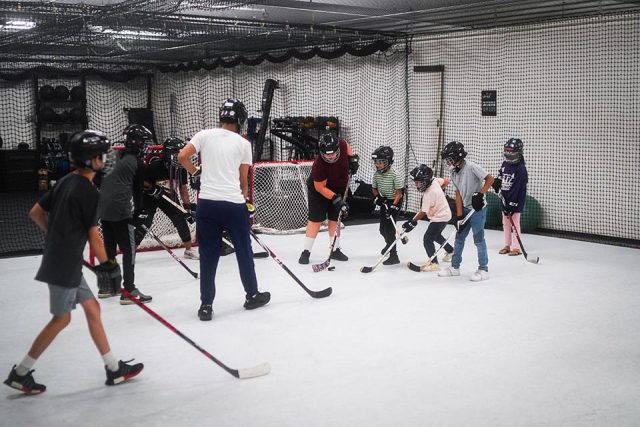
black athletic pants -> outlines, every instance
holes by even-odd
[[[391,222],[393,220],[395,224],[399,212],[397,211],[391,214],[391,218],[387,218],[387,210],[386,206],[391,206],[393,204],[393,200],[386,200],[386,205],[382,205],[380,208],[380,219],[379,232],[383,237],[385,241],[385,250],[390,245],[396,240],[396,229]],[[390,250],[390,255],[397,255],[397,250],[395,245],[391,251]],[[401,205],[403,199],[401,199],[397,205]]]
[[[185,214],[176,207],[163,198],[157,198],[144,194],[143,199],[143,205],[148,214],[148,216],[143,223],[147,228],[151,228],[154,218],[158,208],[169,218],[177,230],[182,241],[183,242],[191,242],[191,233],[185,217]],[[146,234],[145,230],[138,226],[136,228],[135,237],[136,247],[143,240]]]
[[[126,290],[130,292],[135,289],[134,278],[135,250],[135,228],[132,223],[131,219],[116,221],[109,221],[101,220],[101,226],[106,253],[109,259],[115,259],[117,252],[118,246],[123,254],[122,262],[123,280],[123,285]]]
[[[431,258],[435,252],[435,248],[434,241],[441,245],[447,240],[442,236],[442,232],[446,226],[448,222],[430,222],[430,223],[424,235],[423,239],[423,243],[428,256]],[[447,253],[452,253],[454,250],[452,246],[448,243],[443,247]],[[431,263],[438,264],[438,260],[436,256]]]

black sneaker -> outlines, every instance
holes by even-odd
[[[201,304],[201,305],[198,311],[198,316],[201,321],[208,321],[212,320],[213,311],[212,310],[212,305],[208,304]]]
[[[131,365],[127,363],[130,362],[134,359],[125,362],[121,360],[118,363],[119,367],[117,371],[111,371],[105,366],[106,373],[107,379],[105,383],[107,385],[117,385],[126,381],[136,376],[143,370],[144,366],[142,363],[138,363]]]
[[[258,308],[267,304],[270,300],[270,292],[259,292],[252,296],[247,295],[244,305],[244,309],[250,310]]]
[[[333,251],[331,255],[331,259],[337,260],[340,261],[348,261],[348,257],[343,253],[342,253],[340,248],[338,248]]]
[[[3,383],[26,394],[38,394],[47,390],[45,385],[36,383],[32,375],[35,370],[31,370],[26,374],[22,376],[18,375],[16,369],[16,365],[14,365],[8,377]]]
[[[386,265],[393,265],[398,264],[401,262],[400,261],[397,254],[398,253],[392,252],[388,258],[381,264]]]
[[[152,301],[152,297],[148,295],[146,295],[139,291],[139,289],[135,288],[134,289],[134,290],[130,292],[131,295],[139,300],[139,302],[143,303],[147,303]],[[120,304],[123,305],[127,305],[134,304],[134,302],[128,297],[123,294],[122,294],[120,298]]]
[[[303,250],[303,251],[300,256],[299,260],[299,264],[309,264],[310,252],[309,250]]]

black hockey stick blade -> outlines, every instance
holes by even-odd
[[[267,258],[269,256],[268,253],[263,251],[264,252],[258,252],[253,254],[253,258]]]
[[[234,369],[229,367],[196,343],[190,338],[184,334],[161,316],[145,304],[140,302],[139,299],[129,293],[126,289],[122,289],[122,294],[127,297],[142,309],[192,346],[220,367],[233,376],[240,379],[247,379],[267,375],[271,370],[269,363],[263,363],[254,367],[238,369]],[[95,267],[85,260],[83,260],[83,264],[93,272],[95,273]]]
[[[324,298],[330,296],[332,293],[332,289],[331,287],[318,291],[314,291],[305,286],[303,282],[277,257],[275,253],[262,242],[258,237],[253,230],[250,230],[250,234],[254,239],[271,257],[280,267],[284,269],[305,292],[309,295],[314,298]]]
[[[422,271],[420,265],[417,265],[411,262],[408,262],[407,266],[411,271],[420,272]]]
[[[364,266],[359,270],[363,273],[368,273],[372,272],[374,268],[370,266]]]

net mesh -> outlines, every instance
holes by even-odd
[[[598,240],[637,244],[640,240],[640,196],[639,139],[640,76],[640,14],[632,13],[418,37],[367,57],[345,56],[329,60],[317,57],[307,60],[291,59],[281,63],[264,62],[255,66],[242,65],[189,72],[155,73],[150,85],[145,77],[122,83],[86,78],[88,124],[116,139],[128,120],[124,108],[152,108],[158,142],[172,135],[187,140],[200,129],[216,127],[219,105],[231,95],[244,101],[250,117],[260,119],[263,86],[268,78],[280,82],[273,96],[270,118],[334,116],[340,120],[339,132],[361,156],[361,168],[353,179],[370,183],[375,170],[369,155],[380,145],[390,145],[395,153],[394,168],[406,183],[407,172],[422,162],[436,169],[436,175],[448,177],[449,173],[441,164],[438,153],[443,143],[456,139],[464,144],[470,159],[495,176],[501,163],[502,145],[510,136],[523,139],[529,177],[528,194],[540,209],[528,215],[536,216],[536,228],[561,233],[580,233]],[[0,121],[0,134],[5,142],[1,151],[14,150],[21,141],[34,150],[36,106],[34,81],[2,82],[0,89],[7,107]],[[259,126],[268,126],[261,159],[279,161],[291,159],[291,143],[272,133],[272,120]],[[496,116],[482,116],[481,97],[482,91],[497,91]],[[408,184],[405,210],[417,211],[420,195]],[[10,200],[0,207],[1,220],[11,224],[15,214]],[[15,231],[14,245],[20,246],[32,230],[21,227]],[[286,183],[288,174],[279,172],[281,179]],[[621,227],[616,218],[625,218]]]

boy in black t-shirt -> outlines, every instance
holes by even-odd
[[[93,187],[92,180],[97,172],[103,168],[106,154],[111,144],[103,133],[88,130],[75,133],[69,141],[70,158],[77,169],[63,178],[32,207],[29,217],[46,232],[45,243],[41,265],[35,279],[48,283],[50,296],[50,310],[53,317],[37,336],[28,353],[20,363],[14,366],[4,384],[28,394],[37,394],[46,391],[45,385],[36,383],[32,375],[32,368],[38,358],[69,323],[71,319],[71,312],[79,302],[84,310],[91,336],[104,361],[106,372],[106,385],[119,384],[139,374],[143,368],[143,363],[131,364],[116,359],[110,348],[100,316],[100,307],[82,274],[83,251],[87,240],[101,263],[96,269],[99,285],[120,283],[121,275],[119,266],[114,259],[108,259],[98,229],[97,221],[98,191]]]

